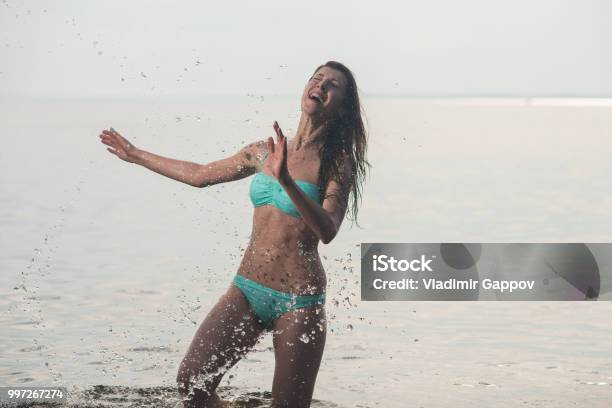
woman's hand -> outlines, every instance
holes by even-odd
[[[270,162],[271,171],[273,176],[277,178],[281,183],[289,181],[290,177],[287,166],[287,140],[277,122],[275,120],[273,127],[277,136],[277,142],[275,145],[272,137],[268,138],[267,142],[269,154],[268,159]]]
[[[111,147],[106,149],[110,152],[114,154],[123,160],[131,163],[135,163],[138,150],[136,147],[112,128],[109,130],[103,130],[99,137],[101,138],[101,142]]]

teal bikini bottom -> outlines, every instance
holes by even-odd
[[[289,293],[278,291],[251,280],[241,275],[237,274],[233,279],[233,283],[244,295],[250,304],[257,317],[263,322],[267,329],[271,328],[275,320],[282,315],[291,310],[309,307],[317,305],[323,305],[325,302],[325,294],[309,295],[296,295]]]

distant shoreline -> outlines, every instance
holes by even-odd
[[[433,105],[470,106],[541,106],[612,107],[612,97],[532,96],[438,96],[391,94],[372,94],[362,93],[361,97],[364,101],[373,100],[394,100],[419,104]],[[0,95],[0,103],[37,101],[42,102],[46,101],[53,102],[85,101],[94,102],[117,101],[127,102],[131,101],[148,102],[146,101],[190,102],[217,99],[233,100],[238,99],[250,100],[255,97],[261,98],[298,100],[300,95],[288,94],[224,94],[186,95],[182,96],[174,95],[150,95],[118,97],[120,96],[92,96],[82,97],[75,95]]]

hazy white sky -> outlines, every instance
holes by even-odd
[[[612,4],[605,0],[501,0],[310,1],[306,2],[276,1],[241,2],[233,1],[32,1],[0,0],[0,95],[106,96],[123,97],[176,95],[181,96],[200,96],[208,94],[294,94],[300,92],[307,78],[318,64],[330,59],[345,62],[355,73],[361,90],[366,94],[438,95],[463,95],[612,96]]]

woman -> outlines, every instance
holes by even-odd
[[[329,243],[338,232],[351,198],[350,211],[355,222],[362,184],[368,164],[366,157],[367,139],[355,80],[350,70],[338,62],[331,61],[317,68],[304,89],[301,101],[302,113],[296,135],[288,142],[277,123],[273,126],[276,133],[276,145],[272,138],[250,144],[231,157],[203,165],[162,157],[136,148],[111,128],[102,132],[101,141],[111,147],[106,149],[126,161],[139,164],[155,172],[196,187],[202,187],[240,179],[256,173],[250,188],[251,200],[255,208],[250,242],[232,284],[209,313],[197,331],[180,366],[177,380],[184,407],[224,407],[215,390],[225,372],[250,350],[266,330],[272,330],[276,362],[272,390],[274,407],[309,407],[326,339],[325,300],[326,276],[317,251],[318,242]]]

